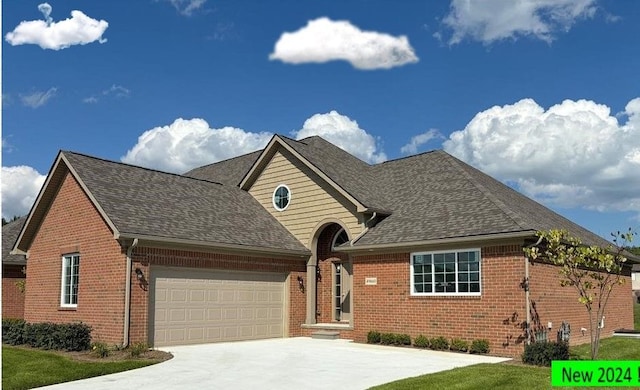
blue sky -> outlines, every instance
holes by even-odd
[[[27,213],[59,149],[76,151],[108,159],[177,172],[262,148],[274,132],[295,138],[318,134],[371,163],[441,148],[607,238],[610,231],[640,226],[640,3],[632,0],[422,1],[288,1],[144,0],[129,1],[15,1],[2,3],[2,216],[10,217]]]

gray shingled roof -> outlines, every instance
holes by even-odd
[[[359,246],[469,237],[483,235],[524,232],[557,228],[563,228],[590,244],[607,245],[607,241],[563,217],[443,151],[435,151],[391,161],[374,166],[374,174],[379,184],[376,188],[393,204],[391,208],[392,214],[370,229],[355,245]]]
[[[26,220],[26,217],[22,217],[14,221],[10,222],[2,227],[2,263],[11,264],[26,264],[26,259],[24,255],[14,255],[10,254],[14,244]]]
[[[227,185],[234,186],[238,186],[246,174],[256,161],[262,152],[262,150],[254,152],[233,158],[193,169],[183,174],[184,176],[211,181],[215,181]]]
[[[127,236],[144,235],[162,238],[181,239],[211,244],[225,244],[305,252],[306,248],[276,220],[248,193],[236,187],[157,171],[105,160],[70,152],[62,153],[120,233]]]
[[[309,137],[298,141],[280,135],[283,141],[329,177],[338,185],[367,207],[391,212],[356,242],[355,246],[398,244],[443,239],[465,238],[484,235],[526,232],[561,228],[580,238],[587,244],[607,245],[609,242],[443,151],[435,151],[373,165],[368,164],[318,136]],[[224,176],[228,171],[235,181],[244,169],[247,173],[251,167],[247,155],[242,157],[242,165],[237,161],[228,160],[193,170],[190,174],[209,173],[201,176],[210,180],[225,181]]]

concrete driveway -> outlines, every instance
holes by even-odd
[[[130,371],[50,386],[45,389],[88,389],[95,390],[128,389],[255,389],[304,390],[333,388],[359,390],[400,379],[481,363],[496,363],[508,360],[503,358],[393,347],[378,346],[354,343],[344,340],[321,340],[302,337],[229,343],[222,343],[162,348],[174,354],[174,359],[158,364]]]

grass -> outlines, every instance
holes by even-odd
[[[26,389],[98,376],[134,369],[156,363],[156,361],[144,360],[132,360],[112,362],[79,362],[52,352],[19,348],[2,345],[2,389]]]
[[[389,390],[448,389],[550,389],[550,368],[519,365],[504,363],[502,364],[480,364],[422,376],[397,381],[372,388],[376,390]],[[640,360],[640,339],[635,339],[623,337],[612,337],[601,340],[598,360]],[[571,347],[571,355],[573,359],[590,359],[590,345],[586,345]],[[638,316],[638,306],[635,312]]]

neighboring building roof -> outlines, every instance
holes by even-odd
[[[142,237],[149,240],[180,242],[213,246],[218,245],[250,250],[262,249],[303,254],[309,251],[248,193],[236,187],[101,159],[71,152],[61,152],[58,160],[64,161],[113,230],[117,238],[133,238]],[[45,190],[51,194],[40,194],[35,209],[46,208],[46,204],[40,205],[41,198],[44,203],[52,201],[56,189],[45,184]],[[56,174],[57,162],[49,176],[63,176]],[[41,215],[42,211],[37,210],[31,214]]]
[[[26,217],[22,217],[14,221],[10,222],[2,227],[2,264],[26,264],[26,257],[23,255],[15,255],[9,254],[26,220]]]

